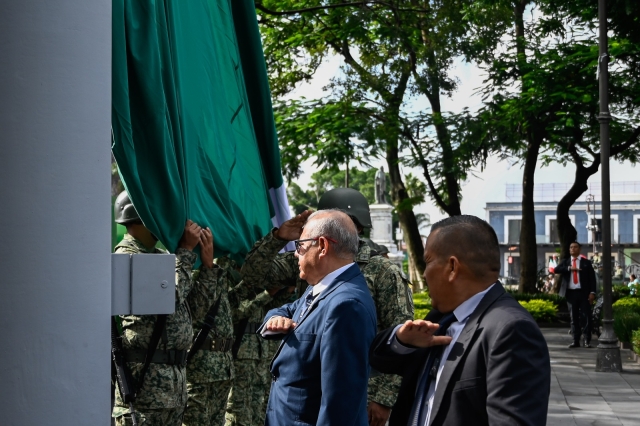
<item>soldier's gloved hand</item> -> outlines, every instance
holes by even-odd
[[[201,231],[200,237],[201,257],[203,267],[208,268],[213,268],[214,266],[213,259],[214,261],[214,251],[213,236],[211,230],[207,227]]]
[[[187,220],[185,226],[182,236],[178,244],[178,247],[191,251],[197,246],[200,241],[200,236],[202,229],[198,224],[190,220]]]
[[[299,239],[302,233],[302,228],[306,222],[308,218],[313,212],[311,210],[307,210],[289,220],[283,223],[279,229],[275,233],[275,237],[281,240],[287,241],[291,241]]]

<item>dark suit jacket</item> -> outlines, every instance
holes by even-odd
[[[591,293],[596,293],[596,276],[591,262],[587,259],[581,258],[579,267],[580,271],[578,272],[581,289],[586,290],[584,294],[586,298]],[[572,263],[572,258],[564,259],[555,267],[554,273],[561,275],[562,279],[560,289],[558,294],[563,297],[565,296],[569,283],[572,278],[572,272],[570,271]]]
[[[537,325],[529,313],[504,290],[499,281],[484,297],[469,319],[446,360],[436,391],[430,419],[430,425],[504,425],[508,424],[529,425],[545,425],[550,391],[550,360],[547,345]],[[401,375],[403,379],[396,404],[393,408],[389,426],[407,426],[420,375],[431,349],[418,349],[409,354],[401,355],[392,352],[387,342],[394,328],[390,328],[377,334],[370,352],[370,362],[372,367],[382,372]],[[426,318],[437,323],[439,313],[432,311]]]
[[[345,271],[317,297],[315,302],[298,323],[295,329],[284,336],[271,364],[271,372],[273,377],[265,424],[273,426],[291,425],[356,426],[367,426],[367,387],[369,374],[368,351],[377,330],[375,307],[369,290],[358,266],[354,265]],[[265,322],[274,315],[298,319],[305,302],[306,293],[297,301],[266,313]]]

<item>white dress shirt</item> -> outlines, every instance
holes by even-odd
[[[354,264],[353,262],[335,270],[324,277],[316,284],[312,286],[312,291],[314,299],[307,309],[308,310],[315,304],[317,300],[317,296],[324,290],[341,274]],[[276,334],[285,334],[289,332],[279,332],[267,330],[264,327],[260,335],[264,336]],[[274,317],[268,318],[270,319]]]
[[[490,289],[497,284],[493,283],[490,287],[483,291],[474,295],[458,306],[453,312],[457,320],[452,323],[447,330],[446,335],[452,337],[452,341],[444,347],[443,353],[441,358],[444,362],[440,362],[435,382],[431,381],[430,386],[427,392],[428,402],[426,421],[425,424],[419,426],[428,426],[436,389],[447,358],[452,348],[460,335],[466,324],[468,319],[476,309],[483,298]],[[398,325],[394,331],[388,342],[394,352],[401,354],[407,354],[417,350],[414,348],[410,348],[403,345],[397,340],[396,336],[397,330],[403,325]],[[422,380],[422,375],[430,373],[423,371],[418,383]],[[421,397],[416,394],[416,398]]]
[[[581,288],[580,283],[580,276],[579,271],[576,272],[577,278],[577,283],[574,283],[574,271],[570,271],[570,275],[568,289],[572,290],[579,289]],[[580,264],[581,258],[578,256],[577,258],[571,257],[570,260],[570,264],[569,268],[570,270],[573,266],[573,260],[576,259],[576,268],[580,270]]]

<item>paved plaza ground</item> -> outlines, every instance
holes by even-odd
[[[640,426],[640,365],[630,359],[630,350],[621,350],[623,365],[623,373],[595,373],[595,367],[597,352],[595,335],[592,344],[593,348],[585,348],[567,349],[572,340],[567,328],[542,328],[550,350],[552,371],[548,421],[548,426],[591,425],[609,425]]]

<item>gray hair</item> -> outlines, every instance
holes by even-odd
[[[359,239],[357,229],[349,216],[341,210],[335,209],[328,209],[315,212],[309,216],[305,226],[308,232],[308,238],[327,237],[337,242],[332,244],[337,256],[342,259],[355,260],[359,249]]]

